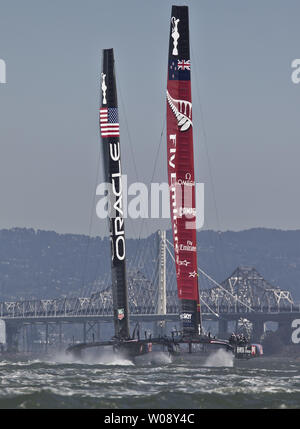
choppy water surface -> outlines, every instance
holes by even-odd
[[[300,361],[264,358],[257,359],[232,366],[232,362],[226,362],[226,368],[216,357],[201,367],[194,362],[177,364],[165,362],[158,365],[135,366],[128,361],[117,360],[98,363],[81,363],[71,362],[62,356],[39,360],[11,362],[7,360],[0,361],[0,408],[64,408],[153,409],[246,408],[300,408]]]

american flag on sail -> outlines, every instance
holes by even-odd
[[[119,135],[118,109],[116,108],[101,108],[100,111],[100,122],[101,136],[104,137],[118,137]]]

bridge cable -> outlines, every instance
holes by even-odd
[[[254,309],[250,306],[242,301],[236,296],[232,294],[225,288],[219,283],[216,281],[202,270],[198,267],[197,266],[198,271],[210,280],[216,285],[221,288],[224,292],[226,292],[233,298],[237,301],[241,303],[243,306],[247,307],[250,311],[254,311]]]
[[[201,269],[198,267],[197,266],[198,271],[206,277],[216,285],[222,289],[222,290],[228,294],[237,301],[241,303],[242,305],[246,307],[252,311],[254,311],[254,309],[252,308],[247,304],[242,301],[230,292],[219,283]],[[172,243],[168,240],[166,239],[167,242],[173,247],[174,247]],[[174,262],[175,262],[174,256],[172,255]]]
[[[200,302],[201,300],[203,304],[208,307],[208,308],[215,316],[219,318],[221,316],[213,310],[205,301],[200,295],[199,293]],[[167,244],[166,247],[166,248],[171,257],[174,262],[175,262],[175,260],[174,256],[170,250]]]

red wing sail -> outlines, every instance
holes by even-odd
[[[168,177],[170,192],[170,203],[177,279],[178,295],[181,305],[181,311],[180,316],[185,333],[200,333],[200,311],[198,285],[195,215],[196,215],[195,202],[194,159],[193,150],[193,131],[192,116],[191,83],[190,78],[191,70],[189,40],[188,6],[173,6],[172,10],[170,30],[168,74],[167,93],[167,143]]]

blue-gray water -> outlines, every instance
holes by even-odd
[[[254,408],[300,408],[300,360],[261,358],[232,366],[230,361],[227,367],[219,366],[221,362],[211,361],[204,367],[194,363],[183,363],[177,364],[165,362],[159,365],[136,366],[127,361],[118,361],[102,363],[70,363],[61,355],[52,358],[13,362],[6,360],[0,361],[0,408],[51,409],[57,408],[82,409],[181,409]]]

